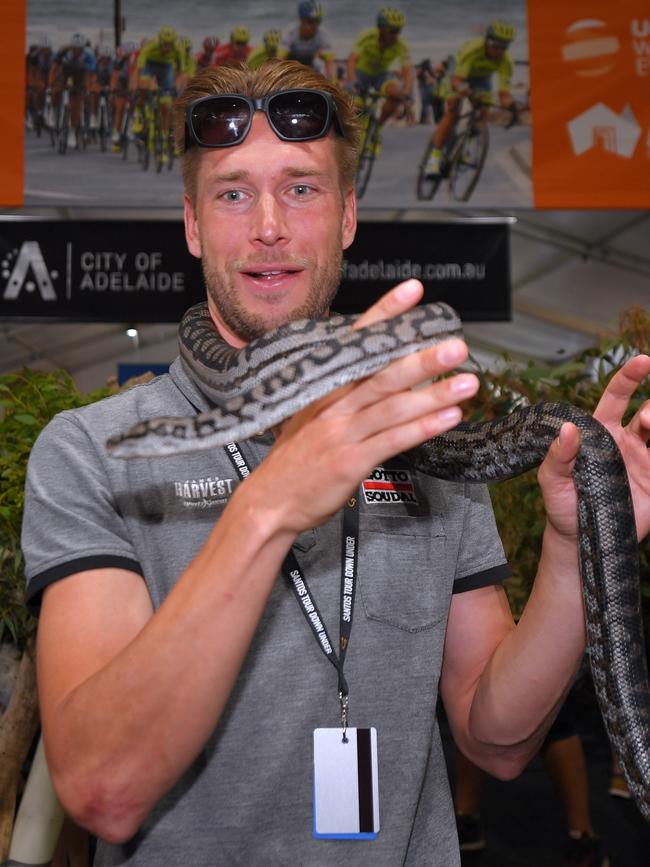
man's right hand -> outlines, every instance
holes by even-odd
[[[454,427],[461,419],[460,402],[476,393],[479,380],[472,374],[460,374],[431,383],[431,379],[450,372],[467,358],[467,345],[457,337],[394,361],[367,378],[339,388],[297,413],[276,431],[277,439],[270,453],[241,488],[241,497],[251,496],[264,512],[270,527],[295,535],[324,523],[339,509],[364,478],[382,462]],[[409,280],[390,291],[356,321],[355,329],[404,313],[422,299],[423,287],[419,281]]]

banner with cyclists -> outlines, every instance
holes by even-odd
[[[531,43],[531,72],[535,95],[535,118],[533,133],[535,156],[533,171],[535,205],[542,207],[600,207],[647,208],[650,203],[650,6],[646,0],[630,0],[618,5],[602,0],[576,0],[563,4],[529,0]]]
[[[166,0],[123,0],[119,45],[115,46],[113,0],[87,5],[62,5],[56,0],[30,0],[27,27],[25,127],[25,202],[26,206],[176,208],[181,203],[182,185],[171,129],[170,105],[188,77],[201,67],[238,61],[256,67],[270,57],[289,57],[314,66],[339,83],[356,99],[363,117],[364,133],[357,178],[357,194],[364,208],[458,207],[530,207],[532,203],[526,0],[501,0],[487,8],[484,0],[410,0],[392,5],[364,0],[352,5],[346,0],[259,0],[235,4],[209,0],[191,0],[183,5]]]

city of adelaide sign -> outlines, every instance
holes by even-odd
[[[130,322],[134,323],[179,322],[187,308],[205,299],[206,294],[200,262],[187,251],[182,221],[85,221],[0,219],[0,317],[10,320]],[[448,301],[466,321],[510,318],[509,233],[505,222],[468,221],[441,223],[359,223],[356,240],[344,254],[341,285],[332,307],[342,313],[362,312],[399,281],[414,277],[425,283],[425,301]]]

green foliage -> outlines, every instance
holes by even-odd
[[[24,499],[24,489],[28,458],[32,447],[41,430],[55,414],[63,410],[87,404],[114,391],[111,385],[90,394],[80,394],[69,374],[61,370],[48,373],[26,369],[18,373],[0,376],[0,642],[9,640],[23,647],[35,631],[35,621],[24,604],[24,564],[20,546],[20,536]]]
[[[633,308],[622,314],[617,335],[587,350],[578,357],[557,367],[538,363],[515,364],[505,355],[498,370],[484,370],[474,365],[481,384],[478,395],[467,407],[466,417],[470,420],[487,420],[504,414],[516,406],[545,402],[559,402],[570,403],[588,411],[593,411],[607,383],[626,358],[638,353],[650,353],[650,314],[640,308]],[[523,609],[535,575],[545,522],[541,492],[536,481],[536,471],[531,472],[491,487],[491,492],[497,523],[514,576],[506,582],[506,589],[513,612],[517,618]],[[650,539],[646,539],[640,547],[641,587],[646,622],[650,622]],[[625,422],[650,398],[650,382],[645,381],[637,392],[626,415]]]

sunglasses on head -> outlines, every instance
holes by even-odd
[[[185,150],[194,145],[207,148],[229,147],[241,143],[249,132],[255,111],[263,111],[276,135],[283,141],[309,141],[325,136],[333,122],[339,134],[343,134],[333,97],[327,93],[319,90],[303,88],[279,91],[261,98],[254,99],[238,94],[225,94],[202,97],[189,105],[186,110],[185,123]]]

